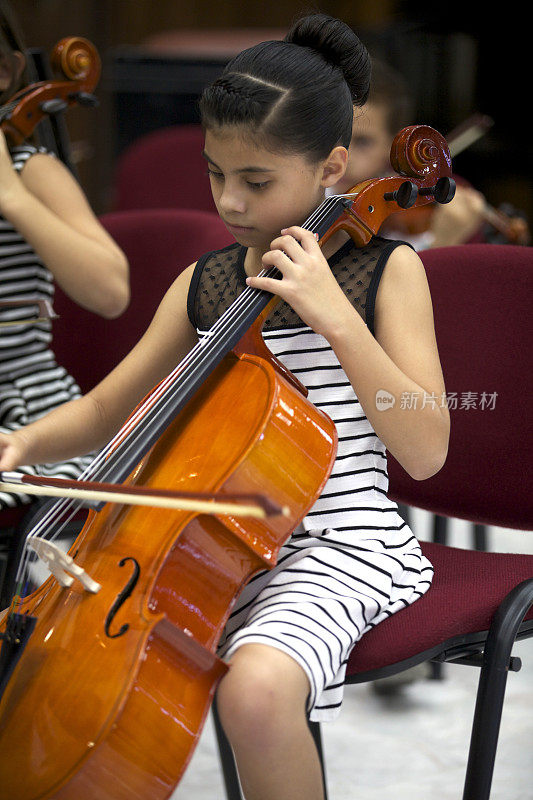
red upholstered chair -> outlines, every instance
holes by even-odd
[[[202,155],[204,144],[203,132],[200,125],[191,124],[162,128],[145,135],[136,140],[118,157],[114,177],[114,193],[112,204],[114,210],[174,207],[216,211],[211,194],[206,162]]]
[[[107,320],[91,312],[83,310],[58,289],[53,307],[60,316],[54,323],[54,349],[58,363],[64,366],[75,378],[84,392],[88,391],[122,359],[145,331],[164,294],[178,274],[205,252],[222,247],[234,241],[216,213],[176,208],[121,211],[101,215],[100,221],[127,255],[130,267],[131,301],[125,312],[119,318]]]
[[[437,338],[451,409],[451,439],[447,463],[437,475],[425,481],[414,481],[390,458],[390,496],[400,502],[446,516],[515,529],[533,530],[533,489],[531,459],[533,436],[531,400],[533,396],[532,318],[533,300],[533,248],[506,245],[473,244],[421,252],[433,298]],[[382,623],[365,635],[352,651],[347,668],[346,683],[361,683],[389,676],[429,660],[461,663],[481,668],[463,800],[485,800],[489,798],[507,674],[520,668],[520,660],[510,655],[515,639],[533,636],[533,555],[465,550],[423,541],[422,548],[435,567],[434,584],[420,600]],[[228,799],[237,800],[240,796],[228,750],[218,728]],[[311,724],[320,750],[319,725]],[[455,394],[458,400],[456,409],[451,401]]]

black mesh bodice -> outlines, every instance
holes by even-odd
[[[246,287],[244,263],[246,248],[236,243],[223,249],[206,254],[198,260],[189,291],[188,310],[190,321],[200,331],[208,331],[223,313]],[[327,261],[344,293],[370,329],[374,334],[374,314],[375,300],[380,278],[390,253],[403,242],[386,240],[375,236],[367,245],[357,248],[350,239]],[[303,326],[303,322],[286,302],[280,301],[266,320],[263,330],[275,330]]]

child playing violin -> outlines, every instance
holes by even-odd
[[[51,347],[52,333],[50,321],[35,321],[31,299],[52,300],[55,282],[77,303],[104,317],[115,317],[123,312],[129,301],[128,263],[123,253],[100,224],[90,207],[81,188],[61,161],[43,148],[29,143],[9,148],[4,134],[0,129],[0,301],[28,299],[27,306],[0,309],[2,325],[0,337],[0,430],[7,432],[18,429],[37,419],[62,403],[80,396],[80,391],[73,378],[56,361]],[[20,32],[9,5],[3,0],[0,4],[0,104],[4,103],[27,83],[25,54]],[[65,463],[26,468],[50,475],[75,478],[89,460],[76,457]],[[0,492],[0,508],[21,503],[20,497]],[[14,319],[24,324],[9,325]]]
[[[352,130],[353,107],[365,104],[370,78],[370,59],[364,46],[348,26],[326,15],[312,14],[295,23],[284,41],[264,42],[237,55],[201,99],[206,157],[216,208],[237,242],[219,251],[203,255],[177,277],[163,299],[147,332],[120,365],[87,395],[62,406],[31,425],[0,438],[0,471],[22,464],[63,460],[106,444],[134,405],[177,364],[247,286],[275,293],[281,300],[264,324],[263,336],[268,347],[309,389],[309,399],[334,419],[339,435],[338,455],[322,495],[280,551],[277,566],[253,577],[236,600],[218,651],[232,665],[218,688],[218,711],[236,757],[245,796],[250,800],[318,800],[323,797],[320,764],[306,719],[334,720],[342,703],[344,670],[351,649],[366,631],[420,597],[430,587],[433,570],[387,492],[386,449],[390,450],[412,477],[422,480],[436,473],[445,462],[449,432],[448,408],[433,402],[406,409],[399,399],[407,392],[442,397],[444,385],[435,339],[431,303],[424,267],[412,247],[375,237],[366,246],[357,249],[347,235],[338,232],[321,251],[314,234],[301,225],[323,200],[326,189],[339,183],[345,171]],[[383,411],[377,399],[383,391],[396,400]],[[260,274],[273,265],[282,273],[279,281]]]

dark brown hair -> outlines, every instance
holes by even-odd
[[[351,139],[354,105],[363,105],[368,95],[371,68],[370,57],[365,47],[348,25],[325,14],[313,14],[304,17],[295,23],[283,41],[267,41],[243,51],[228,64],[220,77],[203,93],[200,103],[201,122],[207,129],[230,125],[243,127],[263,145],[271,149],[302,154],[314,161],[327,157],[332,148],[340,144],[348,147]]]

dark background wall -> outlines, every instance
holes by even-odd
[[[70,109],[66,121],[79,178],[97,212],[106,211],[110,203],[113,169],[117,155],[133,137],[151,127],[183,121],[195,111],[190,92],[179,89],[184,69],[189,77],[192,71],[200,83],[223,65],[226,55],[207,56],[199,49],[193,64],[177,52],[169,52],[173,36],[183,37],[185,31],[210,43],[215,31],[219,42],[236,30],[248,29],[251,36],[265,28],[285,30],[297,14],[314,8],[340,17],[353,27],[374,54],[386,59],[402,73],[412,88],[417,110],[415,122],[431,124],[445,134],[475,111],[490,115],[495,122],[488,134],[455,159],[454,169],[483,191],[493,206],[508,201],[532,218],[532,156],[528,102],[530,69],[527,62],[526,21],[515,15],[489,15],[484,4],[454,2],[443,5],[405,0],[323,1],[318,7],[295,0],[265,5],[262,0],[224,2],[209,0],[97,0],[17,0],[13,4],[25,34],[27,46],[50,50],[59,38],[70,35],[84,35],[96,45],[103,62],[103,74],[96,92],[101,103],[97,109]],[[166,39],[166,53],[160,50]]]

